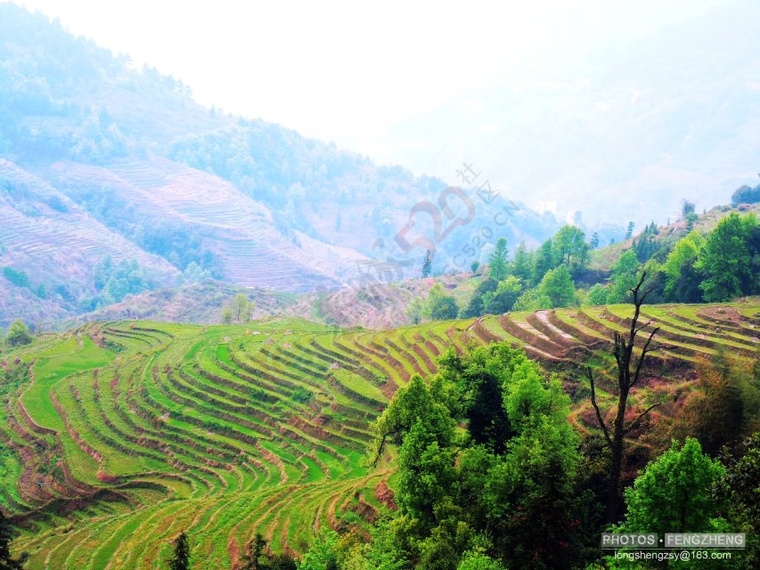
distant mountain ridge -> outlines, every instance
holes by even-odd
[[[369,271],[376,281],[418,275],[426,249],[436,250],[435,271],[462,269],[488,253],[488,244],[503,235],[514,244],[522,238],[535,245],[559,226],[551,216],[541,216],[495,195],[486,203],[464,195],[446,198],[444,181],[427,177],[416,178],[401,167],[376,166],[367,158],[300,135],[294,131],[262,121],[232,117],[194,103],[186,86],[149,68],[135,71],[124,56],[114,56],[85,39],[73,37],[57,23],[8,3],[0,4],[0,220],[0,265],[12,278],[0,278],[0,326],[20,316],[32,322],[44,323],[95,309],[146,289],[180,286],[210,278],[237,285],[300,292],[341,287]],[[507,206],[511,211],[496,225],[492,219]],[[395,237],[414,226],[401,242]],[[462,251],[475,238],[478,247]],[[374,265],[388,262],[390,270]]]

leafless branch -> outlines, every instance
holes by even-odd
[[[638,328],[635,332],[637,334],[644,329],[651,325],[653,321],[650,319],[649,321]]]
[[[638,360],[633,378],[630,385],[632,387],[637,384],[640,376],[640,372],[644,362],[646,356],[652,349],[649,348],[652,340],[659,330],[659,327],[655,327],[650,334],[642,349],[642,352]]]
[[[398,429],[384,434],[378,447],[377,453],[372,464],[374,468],[376,467],[384,449],[385,444],[387,438],[396,434],[400,431]]]
[[[612,447],[613,443],[609,433],[609,431],[602,417],[601,412],[596,400],[595,385],[591,368],[587,366],[586,371],[586,375],[590,381],[591,391],[591,401],[595,411],[599,424],[602,429],[609,446]]]
[[[660,402],[652,405],[641,413],[624,431],[624,435],[626,435],[634,429],[643,418],[645,416],[653,409],[659,406]]]

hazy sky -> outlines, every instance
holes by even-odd
[[[420,116],[457,101],[466,113],[483,106],[482,94],[537,85],[584,81],[584,66],[589,60],[626,47],[665,26],[703,15],[710,7],[724,5],[728,0],[638,0],[627,2],[600,0],[471,3],[413,2],[247,2],[223,0],[191,2],[147,1],[15,0],[19,4],[57,19],[74,34],[87,36],[114,52],[127,53],[139,67],[145,62],[189,85],[199,102],[251,118],[260,117],[369,156],[379,163],[401,163],[416,174],[433,173],[450,180],[459,157],[440,157],[440,139],[458,137],[457,127],[445,124],[427,125],[411,146],[405,134]]]

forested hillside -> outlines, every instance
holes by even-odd
[[[76,38],[42,16],[6,3],[0,5],[0,212],[4,223],[0,233],[0,266],[27,275],[30,288],[1,278],[0,289],[8,301],[0,309],[0,324],[23,314],[33,323],[89,311],[157,286],[176,286],[212,278],[240,285],[299,291],[340,286],[360,273],[376,273],[386,280],[418,275],[426,249],[436,250],[435,271],[461,269],[484,254],[479,250],[453,260],[473,235],[480,235],[483,246],[497,233],[536,243],[557,229],[553,217],[540,216],[497,194],[497,189],[475,193],[487,180],[469,180],[470,196],[443,194],[446,182],[428,177],[415,177],[399,166],[377,166],[367,158],[261,120],[235,117],[195,104],[187,86],[150,68],[135,70],[127,58],[107,52],[84,38]],[[140,276],[110,275],[102,280],[93,269],[107,263],[117,268],[124,263]],[[465,184],[455,174],[463,166],[453,164],[452,182]],[[48,254],[53,250],[68,263],[56,263]]]

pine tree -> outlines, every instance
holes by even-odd
[[[189,570],[189,561],[190,557],[188,540],[186,534],[183,530],[175,541],[175,547],[174,554],[170,562],[169,570]]]
[[[507,254],[508,256],[507,241],[505,238],[499,238],[496,244],[496,246],[489,260],[489,277],[497,281],[497,282],[503,280],[507,274]]]
[[[628,225],[624,239],[627,240],[631,238],[633,234],[634,228],[635,226],[633,221],[630,221]]]
[[[18,319],[12,323],[9,328],[6,337],[6,343],[12,347],[19,346],[31,343],[33,339],[27,327],[21,319]]]
[[[432,266],[433,253],[431,250],[427,250],[423,263],[421,271],[421,276],[424,278],[430,277]]]
[[[242,570],[262,570],[264,567],[261,562],[264,550],[267,546],[267,542],[261,533],[257,532],[254,537],[253,541],[247,546],[247,553],[244,558],[245,564]]]

